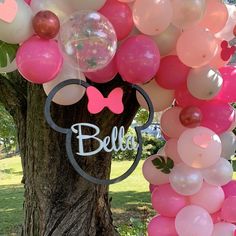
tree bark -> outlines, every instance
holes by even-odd
[[[42,86],[34,85],[24,82],[17,73],[12,73],[8,79],[4,78],[0,78],[0,100],[13,117],[17,125],[18,133],[19,145],[21,152],[23,171],[24,176],[23,181],[25,189],[24,212],[24,221],[23,225],[22,236],[58,236],[62,235],[79,236],[109,236],[118,235],[113,225],[112,214],[110,208],[110,203],[108,195],[108,187],[90,183],[78,175],[68,161],[65,149],[65,135],[58,133],[50,128],[44,118],[44,106],[46,97],[42,89]],[[119,77],[105,85],[96,85],[105,96],[115,87],[123,87],[125,91],[123,102],[124,102],[126,112],[121,115],[115,115],[106,109],[97,115],[90,115],[87,110],[87,100],[86,95],[78,104],[68,107],[53,105],[51,111],[54,121],[62,127],[70,127],[72,124],[81,122],[94,123],[100,127],[102,137],[109,135],[113,126],[119,126],[124,125],[127,129],[137,111],[138,107],[135,97],[135,92],[130,89]],[[111,154],[100,152],[96,157],[88,158],[81,158],[77,161],[83,169],[88,173],[99,178],[108,178],[110,174],[111,164]],[[92,141],[88,141],[85,146],[88,150],[95,145]]]

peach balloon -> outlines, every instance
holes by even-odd
[[[174,162],[174,163],[178,163],[182,162],[182,161],[179,155],[177,148],[178,139],[172,138],[173,139],[169,139],[166,143],[165,146],[165,150],[166,156],[170,157]]]
[[[150,35],[157,35],[161,33],[166,30],[170,23],[172,18],[173,12],[172,6],[170,0],[157,0],[159,1],[153,0],[136,0],[133,7],[133,19],[135,24],[140,31],[145,34]]]
[[[155,80],[152,80],[152,81],[144,85],[140,85],[141,88],[145,90],[145,91],[149,96],[152,102],[154,107],[154,111],[157,112],[162,111],[166,109],[171,106],[174,100],[174,90],[168,90],[161,87],[157,84]],[[148,107],[146,102],[144,98],[137,92],[136,95],[138,101],[141,107],[142,107],[148,110]]]
[[[204,14],[205,8],[206,7],[205,0],[172,0],[173,12],[173,17],[172,22],[173,24],[181,29],[184,29],[189,28],[195,25],[200,21]]]
[[[177,50],[177,54],[182,62],[186,65],[194,68],[203,66],[209,63],[216,54],[217,52],[218,46],[217,41],[213,34],[209,31],[203,28],[197,27],[196,27],[189,30],[184,31],[178,40],[176,50]]]
[[[190,203],[201,207],[208,211],[208,213],[212,214],[215,213],[220,210],[224,201],[225,197],[223,189],[221,187],[217,186],[210,185],[204,182],[199,192],[194,195],[190,196]]]
[[[220,159],[221,152],[222,150],[221,141],[218,135],[211,130],[202,126],[191,129],[185,130],[181,135],[178,141],[178,152],[183,162],[190,167],[202,169],[212,166]]]
[[[162,131],[169,137],[174,138],[178,138],[187,128],[182,125],[180,121],[179,116],[182,110],[182,108],[178,107],[173,107],[165,111],[161,117],[160,123]]]
[[[148,182],[154,185],[158,185],[165,184],[169,183],[169,175],[162,172],[160,171],[162,170],[157,169],[152,162],[152,161],[158,157],[158,155],[154,155],[152,156],[151,156],[147,159],[145,161],[143,165],[142,170],[144,177]]]
[[[228,19],[228,13],[226,5],[222,2],[224,1],[212,0],[207,0],[206,3],[206,10],[204,16],[199,25],[205,28],[207,28],[211,31],[215,33],[216,33],[223,29]]]

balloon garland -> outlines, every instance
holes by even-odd
[[[13,63],[0,69],[0,73],[7,73],[16,69],[15,62],[20,73],[27,80],[33,83],[42,84],[46,94],[60,83],[72,78],[86,81],[86,77],[95,83],[105,83],[113,79],[118,72],[124,80],[132,84],[140,84],[152,101],[155,111],[164,111],[161,120],[161,128],[167,141],[163,150],[147,159],[143,166],[143,175],[151,185],[152,199],[152,206],[159,214],[149,222],[148,236],[191,236],[233,236],[236,229],[236,182],[232,181],[233,169],[229,161],[234,153],[236,146],[235,136],[232,132],[236,125],[236,115],[232,103],[236,101],[236,69],[233,58],[236,49],[234,45],[236,14],[235,1],[205,0],[69,0],[5,0],[0,6],[0,40],[7,43],[20,45]],[[78,102],[85,95],[85,88],[71,85],[62,89],[54,98],[54,102],[61,105],[70,105]],[[137,94],[137,100],[143,108],[147,107],[145,100]]]

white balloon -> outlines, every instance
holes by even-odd
[[[236,148],[236,138],[234,133],[232,132],[225,132],[219,136],[221,140],[222,146],[222,150],[221,157],[226,158],[224,159],[230,160],[233,155],[234,155]]]
[[[224,222],[220,222],[216,224],[215,223],[212,236],[233,236],[234,234],[235,229],[236,231],[236,226],[233,224]]]
[[[18,10],[15,18],[12,23],[7,23],[2,20],[0,20],[0,40],[11,44],[18,44],[23,42],[29,38],[33,35],[33,31],[32,22],[33,14],[31,9],[29,5],[22,0],[16,0],[18,6]]]

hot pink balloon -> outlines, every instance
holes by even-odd
[[[57,42],[53,40],[44,40],[36,36],[33,36],[28,40],[23,43],[17,51],[16,60],[19,71],[24,78],[32,83],[41,84],[48,82],[52,80],[56,77],[60,70],[62,66],[63,60],[62,56],[59,50]]]
[[[153,78],[157,71],[159,67],[160,61],[160,55],[159,50],[155,43],[152,39],[147,36],[143,35],[136,35],[138,36],[133,36],[129,38],[122,44],[118,50],[117,55],[117,62],[118,70],[124,80],[131,83],[136,84],[141,83],[145,83],[149,81]]]
[[[179,211],[183,208],[188,205],[188,198],[175,192],[170,185],[171,184],[165,184],[167,185],[162,185],[155,189],[152,194],[152,205],[153,207],[160,215],[168,217],[175,217]]]
[[[223,204],[221,212],[222,216],[222,219],[228,222],[232,223],[236,223],[236,196],[231,196],[226,199],[225,200]]]
[[[202,187],[199,192],[192,196],[190,196],[190,203],[201,207],[208,211],[209,214],[215,213],[220,210],[225,199],[224,192],[222,188],[218,186],[208,185],[210,184],[204,183],[203,183]]]
[[[222,187],[225,194],[226,199],[227,198],[231,196],[235,196],[236,198],[236,181],[234,180],[231,181],[227,184],[223,186]]]
[[[182,125],[179,119],[179,116],[182,110],[182,108],[180,107],[173,107],[167,110],[162,114],[160,123],[162,131],[169,137],[174,138],[178,138],[187,128]]]
[[[175,228],[175,222],[174,218],[170,218],[161,216],[155,216],[150,222],[148,225],[148,230],[147,228],[148,234],[148,236],[178,236],[178,235]]]
[[[190,68],[185,65],[180,61],[178,57],[174,55],[170,55],[165,57],[161,59],[160,67],[157,73],[156,78],[157,83],[163,87],[167,89],[177,89],[178,87],[186,82],[187,78]]]
[[[225,102],[215,100],[215,101],[206,102],[199,107],[202,112],[202,120],[201,125],[210,129],[214,131],[215,133],[220,134],[228,130],[230,127],[234,120],[234,111],[233,107],[229,104]]]
[[[230,65],[229,66],[225,66],[219,69],[223,79],[223,86],[220,92],[217,97],[217,99],[227,102],[231,103],[236,101],[236,92],[235,94],[236,88],[236,66]]]
[[[183,236],[211,236],[213,231],[213,223],[211,217],[208,212],[204,209],[198,206],[192,205],[191,205],[184,208],[178,213],[176,217],[175,224],[178,235]]]
[[[105,4],[102,9],[98,11],[107,18],[112,24],[113,25],[116,32],[117,38],[119,40],[121,40],[128,36],[131,31],[133,26],[133,22],[132,13],[130,7],[125,3],[120,2],[116,0],[107,0]]]
[[[165,150],[166,156],[170,157],[174,162],[174,163],[178,163],[182,162],[182,161],[179,155],[177,148],[178,139],[173,138],[168,140],[167,141],[165,145]]]
[[[108,65],[102,69],[94,72],[89,72],[85,73],[85,76],[92,81],[96,83],[106,83],[110,81],[116,76],[118,72],[116,63],[115,56]]]

